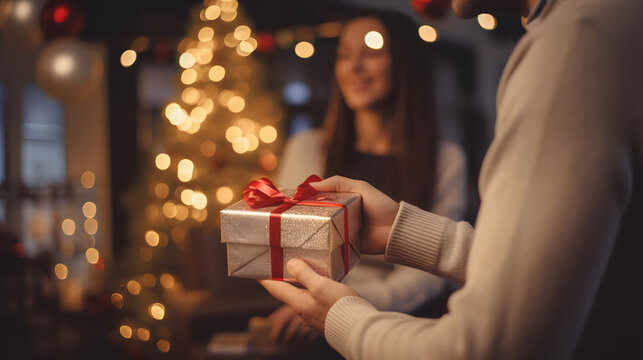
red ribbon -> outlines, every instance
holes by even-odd
[[[292,199],[281,193],[271,181],[264,177],[250,182],[245,188],[243,192],[243,199],[251,208],[255,209],[280,204],[279,206],[270,212],[269,229],[269,242],[271,253],[271,265],[272,279],[279,280],[283,280],[283,249],[281,246],[281,214],[290,208],[295,205],[337,207],[342,207],[344,210],[344,242],[343,250],[344,270],[346,275],[349,269],[349,231],[348,212],[346,204],[315,201],[304,201],[317,193],[317,190],[310,185],[311,182],[318,182],[322,180],[318,175],[310,175],[303,183],[298,186],[295,194]],[[316,200],[323,200],[326,198],[319,198]]]

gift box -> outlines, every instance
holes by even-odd
[[[263,178],[250,183],[244,192],[244,199],[221,211],[221,239],[227,248],[228,276],[248,278],[292,280],[285,264],[292,258],[299,258],[306,262],[319,274],[337,280],[341,279],[359,260],[359,243],[358,239],[361,222],[361,198],[359,194],[349,193],[317,192],[307,183],[322,180],[312,176],[296,190],[286,190],[280,191],[267,179]]]

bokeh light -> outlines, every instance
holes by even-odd
[[[67,278],[68,274],[68,270],[67,266],[61,263],[59,263],[54,266],[54,273],[57,278],[61,280],[63,280]]]
[[[171,163],[171,160],[169,155],[164,153],[161,153],[156,156],[155,160],[155,164],[159,170],[164,170],[168,169]]]
[[[384,46],[384,41],[383,37],[379,32],[375,31],[370,31],[365,35],[364,39],[365,43],[369,48],[374,49],[380,49]]]
[[[122,53],[120,58],[120,62],[123,67],[128,67],[132,66],[135,62],[137,58],[137,54],[134,50],[128,49]]]
[[[163,304],[159,303],[153,303],[153,304],[149,306],[148,311],[150,316],[155,319],[157,320],[161,320],[164,318],[165,314],[165,308]]]
[[[314,47],[310,42],[304,41],[300,41],[302,42],[298,42],[295,46],[295,54],[301,58],[310,58],[314,53]]]
[[[495,17],[494,16],[490,14],[482,13],[477,16],[477,19],[479,24],[483,29],[487,30],[491,30],[495,29],[497,25],[497,21]]]
[[[96,204],[92,202],[85,202],[82,207],[82,211],[85,217],[90,218],[91,218],[95,217],[97,210]]]
[[[434,42],[438,40],[439,35],[436,29],[429,25],[423,25],[418,28],[418,33],[421,39],[426,42]]]
[[[76,226],[74,221],[71,219],[64,219],[62,222],[61,226],[63,233],[70,236],[74,234]]]
[[[129,280],[126,286],[126,287],[129,292],[133,295],[139,295],[140,293],[141,288],[140,283],[134,280]]]

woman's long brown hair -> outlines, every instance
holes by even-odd
[[[392,154],[395,160],[390,163],[387,169],[382,169],[382,174],[400,174],[395,176],[392,185],[402,197],[395,200],[406,200],[426,209],[430,209],[436,180],[437,149],[439,140],[434,98],[432,68],[429,53],[429,45],[419,38],[416,25],[409,18],[394,12],[370,11],[351,18],[375,17],[385,26],[389,36],[392,65],[393,88],[383,107],[386,121],[390,122],[391,136]],[[331,94],[324,124],[326,140],[326,154],[325,175],[344,174],[346,167],[345,156],[346,152],[354,149],[356,141],[354,113],[346,104],[340,93],[336,80],[333,79]]]

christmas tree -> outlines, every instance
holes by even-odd
[[[251,55],[258,45],[255,35],[247,24],[236,0],[206,0],[203,7],[196,11],[187,35],[177,46],[178,62],[177,73],[178,97],[165,106],[153,143],[153,153],[149,154],[149,166],[130,200],[134,204],[131,248],[122,263],[112,270],[115,290],[111,296],[112,304],[121,310],[122,318],[117,326],[120,339],[142,351],[170,352],[172,348],[172,334],[167,322],[167,293],[181,288],[181,257],[176,254],[184,250],[191,230],[197,228],[218,232],[219,211],[239,197],[244,186],[252,179],[266,175],[276,167],[277,128],[282,115],[277,103],[271,96],[261,92],[261,68]]]

